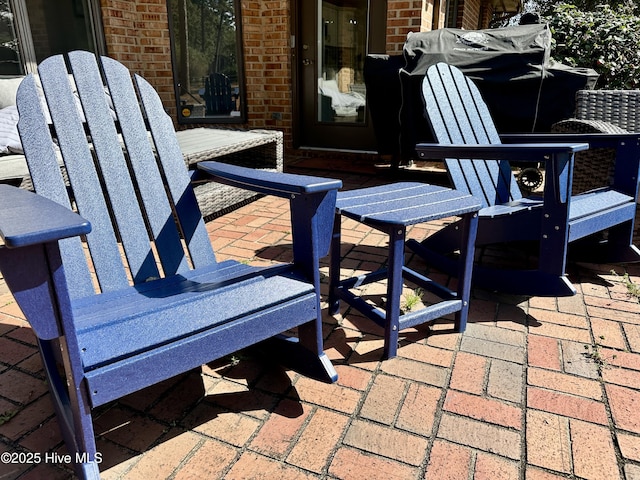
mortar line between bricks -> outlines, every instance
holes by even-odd
[[[454,348],[450,366],[443,386],[441,394],[436,407],[432,429],[428,439],[427,446],[423,460],[419,468],[420,473],[419,478],[424,478],[427,474],[429,461],[430,461],[434,443],[439,438],[437,436],[444,413],[444,406],[447,395],[451,388],[451,379],[456,359],[460,349],[464,332],[459,337]]]
[[[478,452],[477,450],[473,449],[471,451],[471,456],[469,465],[468,476],[467,480],[474,480],[475,476],[475,470],[477,462]]]
[[[522,373],[523,375],[523,380],[521,390],[521,413],[522,425],[523,427],[521,431],[521,457],[520,461],[521,465],[519,469],[519,480],[525,480],[528,463],[527,437],[528,429],[527,417],[528,407],[528,380],[529,358],[529,341],[531,333],[529,322],[530,317],[529,312],[529,301],[527,301],[527,310],[525,318],[526,326],[526,337],[524,343],[524,361]],[[562,351],[559,347],[558,350],[559,354],[562,355]]]
[[[486,365],[485,369],[483,373],[482,390],[482,396],[486,398],[492,398],[489,393],[489,383],[492,365],[495,359],[490,357],[486,357],[485,358],[483,354],[482,357],[487,359]]]
[[[606,363],[603,365],[599,365],[597,369],[597,379],[600,385],[602,396],[602,401],[606,412],[608,425],[607,426],[610,433],[613,447],[615,452],[619,474],[621,479],[625,478],[622,459],[624,458],[618,441],[618,431],[615,426],[615,421],[614,421],[606,388],[606,382],[605,382],[602,374],[602,370],[607,367]],[[590,346],[592,350],[597,343],[594,333],[588,309],[585,308],[585,312],[584,314],[589,326],[589,333],[592,343]],[[624,328],[620,327],[621,333],[625,341],[625,346],[628,345],[626,341]],[[573,432],[571,428],[569,428],[570,440]],[[572,456],[572,467],[574,466],[573,455]]]
[[[625,476],[623,465],[625,463],[621,460],[624,458],[618,440],[618,431],[615,426],[615,421],[614,421],[606,388],[606,383],[604,380],[600,369],[598,369],[598,380],[602,393],[602,399],[607,417],[608,425],[607,424],[608,429],[611,434],[611,440],[615,452],[619,473],[622,480]],[[570,436],[572,432],[570,427]],[[603,368],[607,368],[606,364]]]
[[[181,460],[176,467],[171,473],[167,479],[168,480],[174,479],[181,469],[187,464],[189,460],[191,460],[202,447],[206,442],[206,438],[200,438],[197,443]],[[237,461],[237,458],[234,460]]]
[[[381,362],[378,362],[377,366],[372,372],[368,383],[363,391],[357,404],[352,413],[348,417],[349,419],[338,440],[329,454],[328,454],[321,479],[332,478],[329,474],[330,467],[338,451],[345,446],[344,440],[354,420],[358,419],[362,407],[378,375],[381,371]],[[351,356],[355,354],[355,347],[344,361],[343,365],[350,365],[349,360]],[[345,316],[352,307],[349,306],[345,311]],[[336,411],[327,407],[322,407],[328,410],[334,412]],[[356,343],[356,347],[362,341],[360,340]],[[355,447],[349,447],[361,451],[363,451]],[[338,412],[336,413],[344,414],[344,412]]]
[[[575,475],[575,462],[572,445],[573,445],[573,431],[571,427],[571,420],[572,419],[568,418],[568,426],[569,448],[569,458],[571,469],[571,473]],[[625,477],[620,477],[623,478]]]
[[[620,329],[622,338],[624,342],[625,347],[625,351],[632,352],[633,350],[631,346],[631,342],[630,342],[627,334],[627,330],[624,327],[620,322],[617,322]],[[587,318],[589,318],[588,316],[587,314]]]

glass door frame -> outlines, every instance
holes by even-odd
[[[365,107],[365,119],[363,123],[337,122],[318,122],[318,89],[317,66],[315,62],[319,61],[318,27],[320,19],[317,19],[322,0],[297,0],[292,3],[292,28],[291,47],[293,107],[293,148],[306,148],[322,150],[356,151],[361,152],[365,151],[374,152],[376,148],[368,107]],[[386,52],[386,30],[387,0],[368,0],[368,17],[366,54]],[[306,67],[313,69],[314,74],[312,78]],[[313,12],[313,19],[309,18],[309,12]],[[309,60],[315,64],[309,66]]]
[[[18,47],[20,54],[20,59],[24,70],[23,74],[37,73],[37,63],[35,48],[33,42],[31,28],[25,0],[8,0],[9,7],[13,15],[15,34],[18,41]],[[82,0],[87,10],[88,20],[87,25],[90,30],[88,33],[92,36],[97,55],[106,55],[106,50],[105,39],[102,24],[100,5],[99,0]]]
[[[187,56],[178,56],[178,50],[187,48],[184,43],[189,35],[184,34],[188,32],[189,22],[185,22],[185,14],[174,8],[172,0],[166,0],[169,22],[174,91],[176,100],[177,112],[177,120],[179,124],[203,124],[207,123],[218,124],[242,124],[247,122],[247,100],[245,72],[245,61],[243,41],[242,12],[242,2],[238,0],[232,0],[235,32],[235,66],[237,79],[234,81],[235,85],[229,85],[233,92],[225,92],[230,99],[234,107],[224,111],[217,111],[209,108],[216,102],[214,94],[201,88],[202,93],[210,98],[209,103],[206,97],[197,92],[201,98],[194,96],[195,91],[185,91],[183,83],[190,72],[181,59],[187,59]],[[187,61],[207,70],[211,68],[196,59]],[[193,105],[189,106],[184,105],[182,99],[185,94],[193,99]],[[208,77],[215,72],[208,72],[202,77]],[[218,36],[222,31],[218,30],[215,32]]]

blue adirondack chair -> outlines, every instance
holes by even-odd
[[[99,59],[85,51],[46,59],[38,69],[49,110],[45,113],[33,74],[25,78],[18,91],[19,127],[36,194],[8,186],[0,186],[0,271],[37,337],[60,427],[72,459],[86,460],[75,465],[80,478],[99,478],[91,409],[297,327],[299,341],[283,342],[292,353],[299,349],[302,371],[316,373],[326,381],[335,381],[338,376],[323,351],[318,259],[328,253],[337,192],[341,181],[260,171],[204,161],[202,170],[223,182],[291,199],[293,243],[293,262],[260,269],[235,261],[217,262],[201,217],[173,127],[154,89],[137,74],[132,79],[126,67],[108,57]],[[56,159],[56,148],[62,153],[72,192],[71,202]]]
[[[515,267],[475,264],[473,278],[475,286],[507,293],[541,296],[566,296],[575,294],[575,289],[566,275],[567,254],[571,243],[571,253],[582,259],[593,262],[632,262],[640,260],[640,252],[632,243],[633,228],[638,190],[640,147],[638,135],[578,135],[542,134],[499,136],[486,106],[476,86],[455,67],[440,63],[429,68],[423,81],[423,94],[427,116],[438,144],[422,144],[417,146],[420,157],[432,159],[444,159],[451,180],[456,189],[473,194],[482,200],[476,244],[477,247],[503,243],[519,246],[524,242],[537,243],[537,262],[534,266]],[[617,158],[613,184],[575,196],[571,196],[574,153],[590,147],[615,147]],[[429,263],[455,275],[455,258],[450,255],[457,250],[459,242],[455,223],[421,242],[411,241],[408,246],[427,258]],[[523,197],[515,179],[509,161],[541,162],[545,169],[544,191],[540,197]]]
[[[221,73],[211,73],[205,80],[205,90],[203,97],[205,100],[207,115],[227,115],[233,110],[235,110],[235,103],[233,99],[231,84],[229,78],[225,75]]]

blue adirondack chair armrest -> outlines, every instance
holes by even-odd
[[[520,144],[455,145],[437,144],[417,144],[416,149],[420,157],[431,159],[444,159],[448,158],[486,160],[507,160],[511,163],[516,162],[534,162],[545,163],[547,172],[554,172],[554,175],[547,175],[547,180],[544,187],[545,209],[549,208],[552,203],[556,205],[563,204],[568,208],[570,189],[568,181],[573,175],[573,160],[569,161],[576,152],[587,150],[590,146],[586,143],[524,143]]]
[[[439,144],[416,144],[416,150],[421,158],[436,159],[456,158],[463,159],[506,160],[517,162],[543,162],[548,161],[547,157],[557,154],[575,153],[589,148],[589,143],[533,143],[529,142],[516,144],[463,144],[459,145]]]
[[[325,192],[341,189],[342,184],[340,180],[311,176],[259,170],[212,161],[205,161],[197,163],[197,168],[207,174],[216,181],[232,186],[281,197],[289,197],[293,194],[309,194]]]
[[[541,142],[545,143],[558,141],[565,142],[588,142],[590,150],[602,148],[615,150],[614,175],[612,188],[636,198],[638,194],[637,182],[640,177],[640,133],[587,133],[583,134],[571,133],[543,133],[539,134],[510,134],[502,136],[501,139],[506,142],[519,142],[523,140]]]
[[[632,142],[636,143],[640,141],[640,134],[636,133],[613,134],[605,133],[534,133],[532,134],[505,134],[500,136],[502,142],[506,144],[539,143],[588,143],[590,148],[617,148],[621,143]]]
[[[205,161],[197,164],[198,169],[208,174],[214,181],[236,187],[248,189],[256,192],[290,199],[291,205],[294,261],[304,267],[309,275],[317,275],[317,261],[328,254],[334,217],[337,192],[342,186],[342,181],[328,178],[259,170],[211,161]]]
[[[43,197],[23,189],[7,185],[0,185],[0,236],[7,248],[16,248],[56,241],[65,238],[86,234],[91,231],[91,224],[79,215],[65,207]]]

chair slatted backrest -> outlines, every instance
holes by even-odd
[[[207,107],[207,113],[217,115],[227,115],[234,109],[233,105],[231,84],[229,78],[225,75],[221,73],[212,73],[205,79],[205,96]]]
[[[501,143],[489,111],[476,86],[458,68],[443,63],[439,63],[429,68],[423,81],[423,96],[427,115],[437,142],[443,144],[497,144]],[[483,208],[523,198],[508,161],[455,159],[447,159],[446,163],[449,174],[456,189],[472,194],[483,200]]]
[[[153,88],[138,75],[132,79],[128,69],[114,60],[103,57],[99,65],[95,56],[87,52],[70,52],[66,60],[62,55],[51,57],[40,64],[38,72],[44,99],[35,76],[27,76],[19,89],[17,102],[20,115],[19,128],[34,188],[37,193],[67,206],[74,204],[81,215],[92,223],[92,231],[86,238],[90,260],[88,264],[82,243],[77,239],[65,240],[61,247],[71,294],[78,298],[95,294],[96,290],[91,281],[90,268],[94,269],[100,292],[107,292],[163,276],[178,274],[192,267],[215,264],[215,257],[201,217],[172,124]],[[72,193],[70,197],[56,160],[56,143],[62,155]]]

